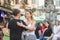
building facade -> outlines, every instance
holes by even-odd
[[[11,7],[13,10],[13,8],[24,9],[30,9],[35,8],[36,10],[36,14],[39,14],[37,15],[45,13],[47,16],[47,14],[50,15],[49,18],[50,19],[52,14],[53,17],[55,14],[56,13],[58,13],[59,15],[60,11],[60,0],[37,0],[39,1],[35,0],[0,0],[0,5],[4,6],[3,5],[6,7]],[[56,10],[57,10],[57,11],[56,12]],[[54,14],[53,15],[53,13],[54,13]],[[55,18],[56,18],[56,17],[55,16]],[[53,18],[52,19],[53,21]]]

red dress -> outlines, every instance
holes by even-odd
[[[41,32],[42,34],[45,29],[45,27],[44,26],[40,26],[40,27]]]

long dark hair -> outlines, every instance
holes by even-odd
[[[26,10],[27,11],[24,13],[29,12],[31,16],[31,19],[33,19],[32,12],[30,10]],[[26,17],[26,16],[25,15],[25,17]]]
[[[39,22],[42,23],[45,28],[46,28],[45,24],[43,22]]]
[[[49,24],[48,28],[51,28],[51,23],[49,21],[45,21]]]

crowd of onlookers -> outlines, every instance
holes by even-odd
[[[44,22],[46,23],[40,22],[38,27],[37,25],[37,29],[35,30],[38,30],[39,36],[39,38],[37,35],[38,39],[43,40],[60,40],[60,25],[58,20],[56,20],[54,26],[50,26],[53,25],[48,21]],[[37,33],[36,32],[36,34],[37,34]]]
[[[14,15],[14,18],[9,21],[5,21],[9,19],[7,18],[8,17],[7,14],[4,14],[4,17],[0,17],[0,40],[6,40],[4,39],[5,36],[11,37],[11,40],[13,40],[14,37],[15,37],[15,40],[19,40],[19,38],[20,36],[22,37],[22,40],[60,40],[60,22],[57,20],[55,21],[54,25],[51,22],[49,22],[49,20],[44,22],[42,20],[41,22],[37,23],[34,20],[32,16],[32,14],[31,11],[28,10],[26,10],[26,12],[25,12],[25,20],[24,21],[22,20],[19,21],[19,19],[18,18],[20,18],[21,15],[20,15],[20,11],[16,9],[14,9],[13,14]],[[19,33],[22,33],[22,34],[20,34],[20,36],[19,36]],[[10,36],[13,35],[14,37]],[[11,21],[11,20],[13,20]],[[18,27],[18,26],[20,26]],[[21,28],[21,27],[23,27]],[[25,30],[23,31],[23,30]],[[15,32],[13,33],[13,32]],[[15,35],[15,34],[17,34]],[[21,21],[21,22],[20,22]],[[53,26],[52,25],[53,25]],[[20,31],[19,30],[20,30]],[[11,32],[11,33],[10,32]],[[10,34],[9,34],[10,33]],[[23,35],[22,35],[23,34]],[[22,35],[22,36],[21,35]],[[22,37],[23,36],[23,37]]]
[[[8,31],[9,33],[8,24],[8,18],[9,20],[8,15],[7,13],[3,14],[0,13],[0,40],[5,40],[5,35],[7,37],[8,36],[9,38],[9,34]],[[7,40],[8,40],[8,39],[7,38]]]

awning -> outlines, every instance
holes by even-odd
[[[12,10],[2,7],[0,7],[0,10],[4,10],[4,11],[12,13]]]

